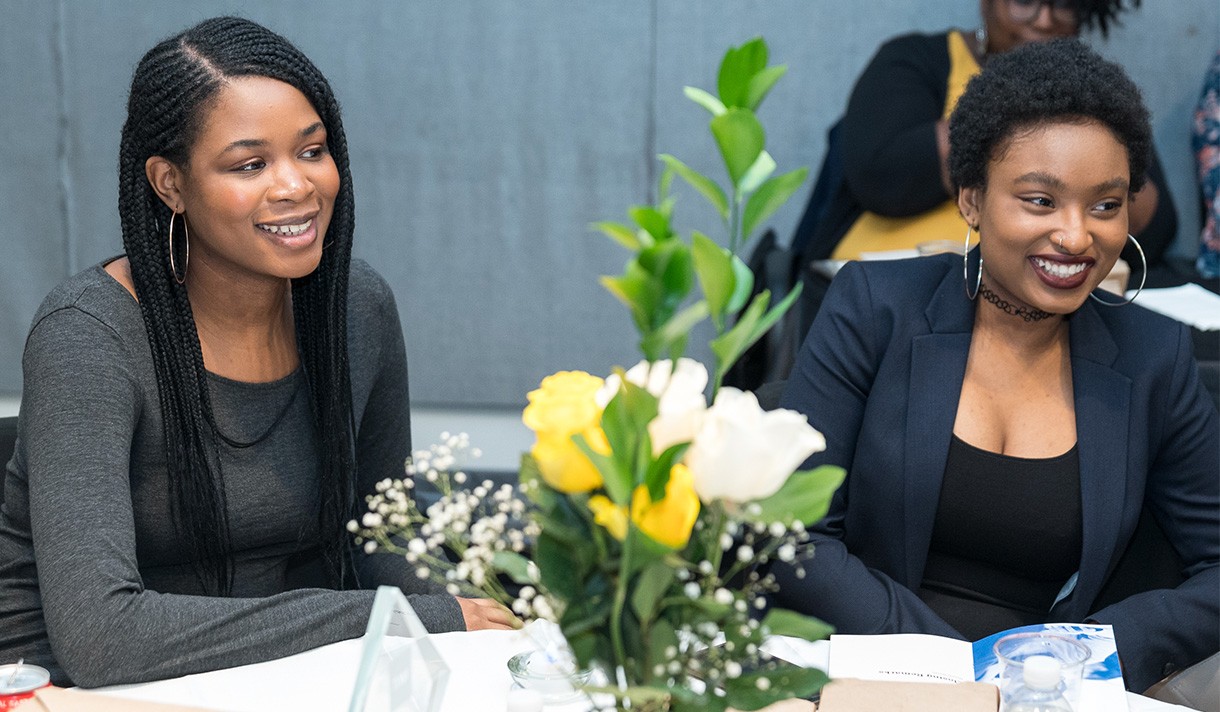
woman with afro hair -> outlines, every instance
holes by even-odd
[[[487,601],[457,599],[418,577],[402,558],[364,555],[344,527],[382,478],[401,477],[410,446],[406,355],[397,309],[387,284],[365,263],[351,259],[354,206],[347,147],[337,102],[325,76],[288,40],[246,19],[215,17],[155,45],[134,70],[119,155],[119,209],[125,253],[74,276],[49,294],[34,318],[23,357],[24,382],[16,452],[7,472],[0,528],[0,660],[24,659],[50,669],[55,683],[91,686],[137,682],[262,661],[363,634],[377,584],[400,586],[430,631],[509,626],[511,614]]]
[[[1094,27],[1104,36],[1122,13],[1140,0],[979,0],[981,20],[977,31],[952,30],[931,34],[910,34],[891,39],[881,47],[856,82],[837,132],[841,149],[843,179],[826,205],[820,221],[800,228],[811,231],[807,259],[856,259],[864,252],[914,248],[923,241],[940,241],[965,229],[955,205],[948,170],[948,119],[968,80],[992,59],[1024,44],[1077,35]],[[1148,166],[1150,180],[1130,204],[1131,230],[1141,241],[1150,264],[1157,265],[1176,234],[1176,214],[1155,156]],[[1138,255],[1129,249],[1122,254],[1129,264],[1137,265]]]
[[[782,604],[825,619],[843,633],[928,633],[974,639],[1027,623],[1095,621],[1113,626],[1128,688],[1140,692],[1172,670],[1189,666],[1220,649],[1220,451],[1218,410],[1200,383],[1188,327],[1097,288],[1126,246],[1140,250],[1129,231],[1132,195],[1140,190],[1150,158],[1150,125],[1139,92],[1124,72],[1072,38],[1024,45],[992,60],[966,89],[950,120],[949,170],[966,242],[979,241],[965,256],[944,254],[908,260],[848,263],[835,278],[799,356],[783,400],[825,434],[828,447],[805,465],[838,464],[849,472],[824,519],[811,529],[817,550],[800,577],[792,568],[776,568]],[[1183,584],[1105,603],[1098,600],[1147,508],[1183,561]]]

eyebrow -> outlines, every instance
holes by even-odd
[[[1040,171],[1034,171],[1017,177],[1014,181],[1019,183],[1024,182],[1040,184],[1055,189],[1062,189],[1066,187],[1062,180],[1050,174]],[[1115,178],[1105,181],[1093,187],[1093,192],[1103,192],[1116,189],[1129,187],[1129,180],[1120,177]]]
[[[263,139],[240,139],[229,144],[221,151],[219,155],[223,155],[235,149],[242,148],[258,148],[268,145],[267,141]],[[323,123],[318,121],[303,129],[298,133],[299,137],[306,138],[320,130],[324,129]]]

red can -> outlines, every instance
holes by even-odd
[[[29,664],[9,664],[0,666],[0,712],[7,712],[15,709],[24,701],[33,697],[37,690],[49,686],[50,680],[49,672],[40,666]]]

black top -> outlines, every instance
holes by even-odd
[[[1008,628],[1044,621],[1064,583],[1079,569],[1082,546],[1082,522],[1079,461],[1076,445],[1061,456],[1043,459],[1020,458],[987,452],[952,436],[920,598],[968,639],[977,639]]]

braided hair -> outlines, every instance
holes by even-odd
[[[249,20],[221,16],[203,22],[161,42],[146,53],[135,69],[121,138],[119,162],[119,204],[123,241],[152,354],[163,420],[171,515],[177,534],[190,557],[201,588],[212,595],[230,596],[233,583],[232,546],[223,474],[201,346],[186,289],[174,277],[166,234],[173,215],[146,180],[145,162],[156,155],[183,167],[225,80],[237,77],[261,75],[296,87],[310,102],[326,127],[328,148],[339,174],[340,184],[319,267],[311,274],[292,281],[292,300],[299,355],[309,389],[320,476],[318,516],[322,555],[333,587],[347,587],[353,570],[342,524],[353,514],[355,503],[354,429],[346,339],[347,299],[354,212],[348,153],[337,100],[323,74],[288,40]]]

